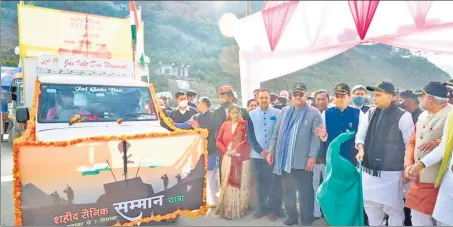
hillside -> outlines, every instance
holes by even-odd
[[[217,87],[223,84],[231,84],[239,90],[239,74],[237,50],[234,40],[225,38],[220,34],[217,24],[221,15],[226,12],[233,12],[240,18],[244,16],[245,10],[245,1],[224,3],[224,1],[215,2],[189,1],[137,1],[138,5],[142,7],[145,24],[145,51],[149,56],[152,64],[158,62],[190,64],[190,76],[215,85]],[[281,78],[265,82],[263,86],[276,90],[290,87],[295,81],[304,81],[312,88],[331,88],[336,82],[345,81],[352,84],[373,84],[382,79],[393,81],[397,86],[410,88],[420,86],[431,80],[445,81],[449,75],[421,56],[408,56],[407,51],[397,52],[390,47],[382,45],[374,46],[361,46],[319,64]],[[127,16],[129,12],[128,8],[121,7],[122,4],[127,6],[128,1],[24,1],[28,4],[44,7],[123,18]],[[17,44],[17,1],[2,1],[1,7],[1,46],[0,51],[2,63],[13,64],[17,61],[14,52],[14,48]],[[151,78],[159,91],[168,89],[168,82],[166,78],[161,78],[152,74]],[[253,1],[253,12],[260,10],[263,2]]]

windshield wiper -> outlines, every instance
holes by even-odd
[[[126,114],[123,118],[119,118],[115,121],[119,124],[120,124],[125,121],[131,118],[142,116],[152,116],[155,114],[147,113],[143,112],[145,113],[134,113]]]
[[[99,116],[95,114],[77,114],[72,116],[71,117],[69,122],[69,126],[73,125],[77,123],[79,123],[83,121],[88,121],[95,120],[99,119]],[[90,118],[93,117],[94,119]]]

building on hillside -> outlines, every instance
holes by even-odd
[[[198,97],[206,96],[210,98],[213,103],[213,105],[215,105],[219,103],[219,96],[217,93],[216,87],[214,85],[199,81],[199,80],[193,78],[181,77],[172,77],[168,79],[168,86],[171,93],[174,94],[179,91],[185,91],[192,90],[197,91],[198,95]]]
[[[174,76],[178,77],[189,77],[189,72],[190,65],[180,64],[173,63],[169,64],[159,62],[159,64],[155,66],[156,67],[152,70],[158,75]]]

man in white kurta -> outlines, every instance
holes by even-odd
[[[418,162],[412,166],[411,170],[409,171],[413,178],[418,177],[420,173],[424,168],[432,166],[440,162],[440,161],[448,163],[446,170],[444,168],[445,175],[439,177],[435,184],[440,183],[440,188],[432,216],[436,219],[438,226],[453,226],[453,155],[451,154],[451,143],[453,143],[453,113],[450,113],[444,128],[444,130],[441,142],[434,150],[425,156]],[[449,156],[449,160],[443,160],[443,159]],[[447,144],[450,144],[449,148]]]
[[[403,182],[404,156],[405,148],[414,126],[410,113],[404,111],[398,108],[393,100],[395,93],[394,85],[384,81],[373,87],[367,87],[367,89],[374,92],[374,102],[376,107],[369,110],[360,120],[355,142],[359,152],[357,156],[357,160],[363,160],[363,167],[364,171],[362,175],[364,203],[365,211],[368,217],[370,226],[383,226],[384,213],[389,216],[388,223],[389,226],[403,226],[404,219]]]

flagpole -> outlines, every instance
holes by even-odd
[[[136,50],[135,52],[135,48],[132,48],[133,60],[133,69],[134,81],[136,78],[136,67],[135,54]]]

